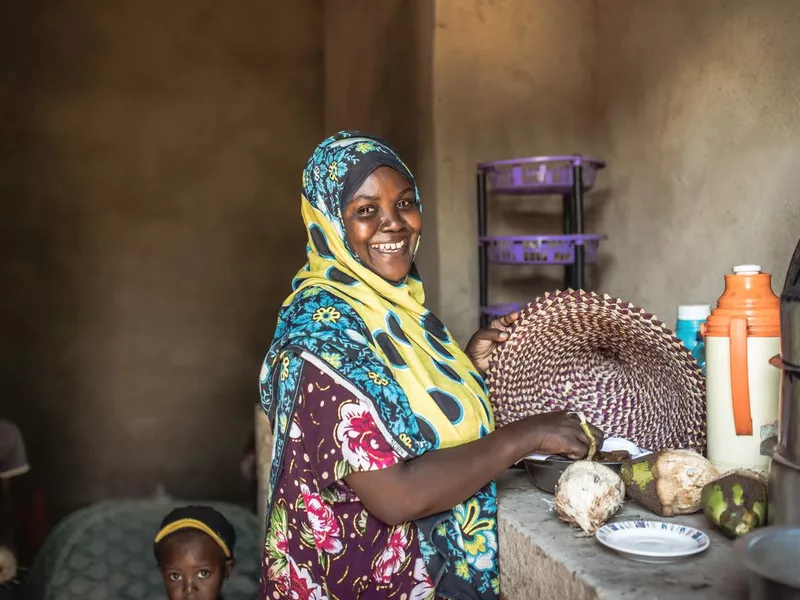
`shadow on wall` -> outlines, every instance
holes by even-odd
[[[36,118],[41,112],[47,85],[32,74],[41,73],[51,58],[44,43],[31,43],[31,32],[41,20],[41,10],[27,2],[9,2],[3,6],[0,32],[0,86],[0,104],[4,124],[0,132],[0,199],[4,215],[0,222],[0,312],[3,316],[0,350],[0,378],[3,387],[0,414],[16,422],[24,433],[36,476],[43,466],[52,472],[67,471],[80,459],[79,445],[75,443],[77,420],[69,417],[80,410],[72,400],[82,384],[75,353],[77,340],[88,323],[92,308],[69,255],[85,249],[79,209],[70,206],[69,175],[58,172],[57,148],[42,136]],[[57,179],[61,184],[55,189],[48,189],[47,178]]]
[[[298,215],[300,172],[322,132],[322,24],[316,1],[306,0],[276,7],[252,0],[225,7],[185,0],[157,5],[150,3],[45,2],[33,7],[23,0],[11,0],[0,6],[0,104],[5,115],[0,129],[0,201],[4,207],[0,240],[0,311],[4,316],[0,370],[4,374],[1,412],[16,420],[26,433],[34,472],[45,482],[50,501],[70,507],[103,498],[151,494],[162,483],[172,494],[189,498],[235,498],[246,491],[239,469],[243,446],[252,435],[259,366],[270,341],[278,308],[289,290],[289,281],[304,260],[305,233]]]

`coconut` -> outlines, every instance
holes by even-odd
[[[762,473],[745,470],[730,471],[704,487],[702,491],[702,507],[709,520],[721,531],[730,538],[738,537],[767,524],[767,481]]]
[[[579,527],[588,534],[592,534],[612,517],[624,503],[625,487],[621,478],[609,467],[596,462],[583,460],[575,462],[565,469],[558,481],[556,488],[554,505],[559,519],[573,526]]]
[[[660,516],[666,517],[694,513],[702,508],[702,490],[705,485],[719,477],[719,473],[709,461],[699,454],[690,450],[664,450],[630,461],[622,465],[620,473],[625,484],[628,497],[643,507]]]

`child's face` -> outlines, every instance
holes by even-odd
[[[228,577],[233,566],[233,560],[225,560],[221,549],[207,534],[193,535],[189,540],[165,539],[160,568],[167,592],[169,600],[217,600],[223,583]]]

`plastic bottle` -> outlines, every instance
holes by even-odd
[[[711,312],[711,306],[707,305],[682,305],[678,306],[677,312],[676,335],[684,344],[687,349],[692,351],[696,344],[702,323],[704,323]]]

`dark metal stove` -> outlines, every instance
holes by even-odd
[[[791,525],[800,526],[800,244],[799,242],[791,261],[781,298],[780,313],[781,335],[781,355],[773,359],[772,364],[782,370],[780,411],[778,435],[774,442],[769,478],[769,494],[770,502],[768,519],[771,525]]]

